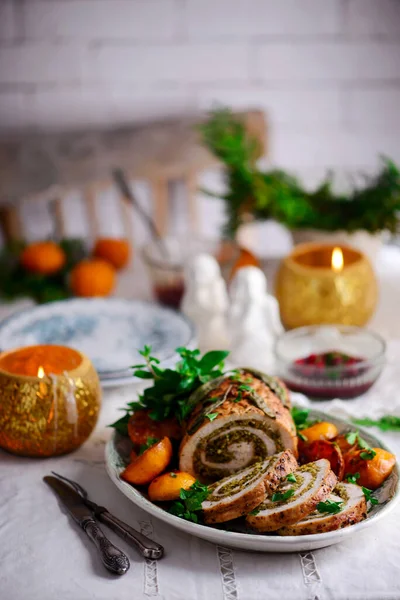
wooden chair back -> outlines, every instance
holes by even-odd
[[[173,181],[179,181],[184,184],[187,201],[188,231],[196,231],[198,221],[196,197],[199,173],[218,166],[218,161],[201,143],[198,127],[200,120],[193,118],[182,118],[159,123],[145,124],[97,132],[54,133],[42,135],[36,134],[13,136],[0,140],[0,224],[5,240],[23,239],[28,235],[20,214],[24,203],[43,201],[47,202],[57,234],[61,237],[66,235],[65,224],[65,212],[68,208],[68,197],[72,190],[79,190],[86,210],[89,237],[94,239],[99,235],[100,225],[97,199],[100,194],[113,186],[110,176],[112,169],[118,167],[124,170],[130,181],[139,180],[147,182],[150,190],[150,209],[159,232],[163,235],[169,231],[169,184]],[[266,153],[266,126],[264,114],[259,110],[239,113],[248,131],[258,139],[261,155]],[[132,239],[132,208],[120,197],[119,202],[120,215],[127,239]]]

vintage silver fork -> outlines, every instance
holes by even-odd
[[[113,531],[135,548],[145,558],[155,560],[162,558],[164,554],[164,547],[142,534],[110,513],[105,507],[98,505],[89,499],[87,492],[79,483],[57,473],[52,471],[53,475],[66,482],[81,496],[84,503],[93,513],[96,518],[101,522],[105,524]]]

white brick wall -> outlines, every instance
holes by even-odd
[[[305,177],[333,166],[344,171],[376,168],[378,153],[387,153],[400,162],[400,0],[24,0],[0,0],[0,131],[100,126],[180,114],[208,109],[216,102],[239,107],[262,107],[270,119],[270,160],[294,169]]]
[[[175,6],[175,0],[80,0],[78,4],[67,0],[41,1],[29,0],[26,4],[24,12],[24,19],[27,38],[36,39],[52,39],[67,38],[73,40],[100,40],[120,39],[154,41],[168,40],[172,39],[177,30],[177,15],[174,10]]]
[[[330,35],[340,33],[340,3],[335,0],[190,0],[186,3],[185,20],[188,37],[193,38],[209,38],[233,36],[264,36],[273,35],[285,37],[295,35],[311,36],[320,35]]]

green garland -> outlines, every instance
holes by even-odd
[[[65,239],[60,241],[60,247],[64,250],[66,257],[66,263],[62,270],[53,275],[43,275],[29,272],[20,265],[20,255],[26,244],[19,242],[7,245],[0,254],[0,296],[8,301],[21,297],[29,297],[40,303],[44,303],[64,299],[72,295],[68,284],[69,273],[74,266],[88,254],[83,241],[79,239]]]
[[[282,170],[261,171],[256,165],[257,151],[257,142],[247,135],[243,123],[235,118],[228,109],[219,109],[212,112],[209,120],[200,127],[204,143],[226,166],[226,179],[228,192],[222,196],[225,202],[227,213],[226,235],[233,236],[246,214],[251,214],[257,219],[274,219],[293,229],[316,229],[328,231],[344,230],[351,232],[358,230],[365,230],[372,233],[383,230],[396,231],[398,213],[400,209],[400,173],[396,165],[389,159],[382,159],[382,167],[377,176],[366,179],[366,187],[355,189],[348,195],[336,195],[332,189],[332,178],[328,178],[313,192],[307,192],[297,179]]]

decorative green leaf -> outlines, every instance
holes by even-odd
[[[294,474],[295,473],[291,473],[287,475],[286,479],[291,482],[297,482],[296,478]]]

